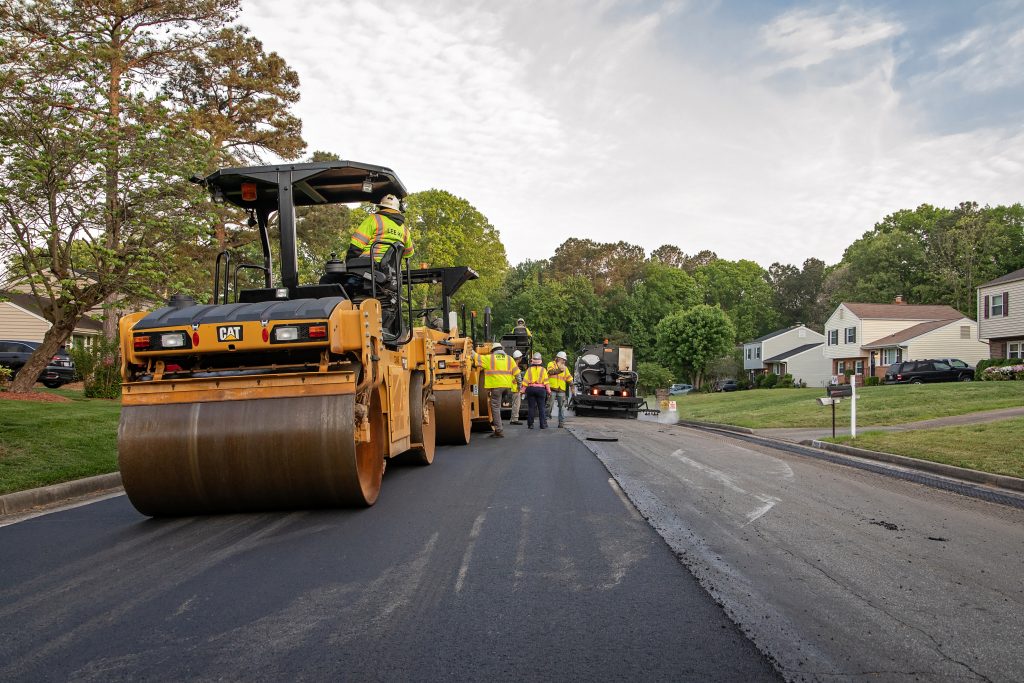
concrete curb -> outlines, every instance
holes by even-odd
[[[729,431],[746,434],[754,435],[755,433],[753,429],[738,426],[716,423],[692,420],[681,419],[676,422],[681,426],[690,426],[700,428],[710,428],[725,431]]]
[[[1012,490],[1024,492],[1024,479],[1008,476],[995,474],[904,456],[815,440],[808,442],[812,447],[839,453],[876,460],[953,478]]]
[[[72,499],[121,488],[122,482],[120,472],[115,472],[34,489],[16,492],[0,496],[0,515],[8,515],[25,512],[34,509],[65,502]]]

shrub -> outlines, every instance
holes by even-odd
[[[753,388],[762,388],[764,384],[765,376],[764,374],[757,374],[753,382]]]
[[[880,383],[880,378],[876,376],[872,376],[865,378],[864,385],[867,386],[878,386]]]
[[[0,391],[5,391],[12,377],[12,372],[10,368],[4,366],[0,366]]]
[[[993,381],[1024,380],[1024,363],[1019,363],[1014,365],[1008,365],[990,366],[984,369],[980,377],[982,380]]]
[[[744,376],[737,380],[737,385],[740,390],[746,390],[752,388],[752,382],[748,378]]]
[[[766,388],[773,388],[777,385],[779,378],[778,374],[773,373],[769,373],[764,376],[763,386]]]
[[[779,378],[776,387],[779,388],[794,388],[794,382],[793,377],[791,373],[786,373]]]
[[[998,358],[991,358],[979,361],[976,366],[976,378],[981,379],[985,379],[984,375],[984,371],[991,367],[1000,367],[1017,364],[1021,363],[1020,359]]]
[[[76,348],[69,351],[76,367],[77,374],[81,377],[84,384],[84,396],[91,398],[118,398],[120,394],[121,377],[120,372],[119,345],[117,340],[99,339],[89,348]]]
[[[642,394],[653,394],[657,388],[666,388],[673,382],[672,373],[670,370],[659,364],[651,362],[642,362],[637,365],[638,387]]]

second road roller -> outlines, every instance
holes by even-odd
[[[260,236],[262,263],[234,263],[230,251],[217,256],[212,304],[198,304],[189,297],[173,295],[164,308],[124,316],[119,325],[122,360],[122,411],[118,434],[118,458],[126,494],[140,513],[155,516],[372,505],[378,497],[386,464],[393,457],[428,466],[433,461],[436,443],[469,443],[473,417],[480,413],[471,341],[451,309],[451,295],[478,275],[469,267],[412,269],[399,249],[380,241],[371,245],[382,258],[330,259],[318,283],[299,283],[295,207],[339,203],[378,202],[385,194],[405,198],[407,191],[392,169],[353,161],[328,162],[221,169],[204,178],[194,177],[216,200],[241,207]],[[278,269],[273,268],[269,228],[275,214],[280,244]],[[413,307],[413,287],[421,304],[424,291],[440,291],[440,305]],[[260,287],[238,289],[238,274],[256,272]]]

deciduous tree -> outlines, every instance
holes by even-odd
[[[691,378],[696,388],[703,385],[709,366],[718,359],[728,354],[734,346],[735,330],[729,318],[719,307],[702,304],[685,311],[672,314],[658,324],[656,332],[658,352],[663,362],[680,375]]]

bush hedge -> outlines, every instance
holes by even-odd
[[[89,348],[75,348],[69,352],[75,364],[77,372],[84,384],[84,396],[90,398],[106,398],[111,399],[119,397],[121,380],[120,373],[119,344],[117,339],[111,341],[100,339]]]
[[[992,367],[1000,367],[1022,363],[1020,359],[998,358],[991,358],[989,359],[984,359],[978,362],[975,369],[976,375],[980,377],[987,368]]]

